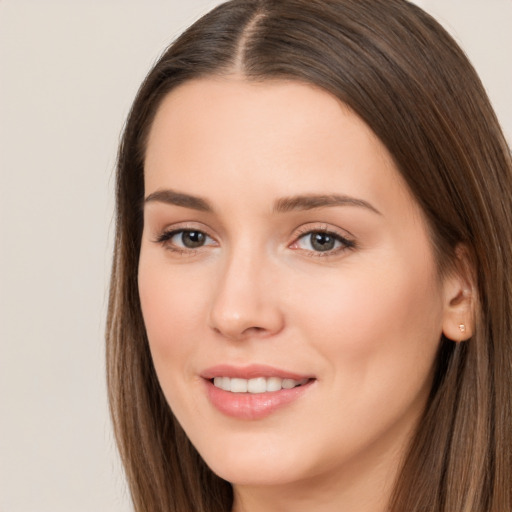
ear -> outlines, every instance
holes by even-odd
[[[444,303],[443,324],[443,333],[445,337],[456,342],[466,341],[473,335],[475,327],[474,322],[475,303],[476,299],[475,271],[467,247],[463,245],[458,245],[455,251],[455,259],[453,269],[445,278],[443,284]]]

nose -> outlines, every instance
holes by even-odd
[[[219,273],[212,299],[210,311],[210,325],[213,330],[230,340],[241,340],[253,337],[266,337],[276,334],[281,331],[284,326],[284,316],[280,306],[276,272],[271,269],[268,261],[260,255],[243,253],[244,254],[232,254]]]

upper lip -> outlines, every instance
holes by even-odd
[[[259,377],[276,377],[284,379],[291,379],[299,381],[304,379],[313,378],[313,376],[305,374],[301,374],[267,365],[254,364],[243,366],[237,366],[226,364],[222,364],[208,368],[201,372],[201,377],[209,380],[218,377],[226,377],[248,379]]]

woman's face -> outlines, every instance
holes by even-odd
[[[167,96],[157,114],[149,136],[145,164],[144,226],[139,269],[140,299],[154,365],[166,399],[190,439],[209,466],[222,477],[241,486],[302,483],[309,479],[352,478],[365,471],[388,473],[395,466],[426,403],[450,288],[439,278],[425,221],[384,146],[361,119],[327,92],[298,82],[270,81],[255,84],[235,77],[199,79],[182,85]]]

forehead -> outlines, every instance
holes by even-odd
[[[152,152],[154,146],[172,143],[171,137],[177,143],[191,141],[195,142],[202,136],[202,151],[210,146],[223,147],[225,142],[224,137],[228,131],[232,142],[250,143],[256,150],[278,143],[284,149],[280,141],[314,136],[323,138],[327,142],[342,132],[345,140],[358,138],[360,143],[365,139],[377,149],[380,142],[368,126],[345,105],[331,94],[315,86],[297,81],[271,80],[256,82],[235,76],[197,79],[184,83],[173,90],[165,97],[157,111],[148,139],[148,153]]]
[[[340,193],[356,193],[377,204],[386,192],[399,193],[410,199],[408,192],[387,150],[367,125],[345,105],[331,94],[315,86],[295,81],[274,80],[261,82],[250,82],[238,77],[214,77],[194,80],[181,85],[166,96],[159,107],[149,134],[145,162],[145,178],[146,194],[160,188],[191,189],[197,195],[210,195],[213,184],[221,183],[224,193],[241,188],[250,190],[254,196],[259,190],[267,195],[289,195],[293,193],[323,193],[334,190]]]

